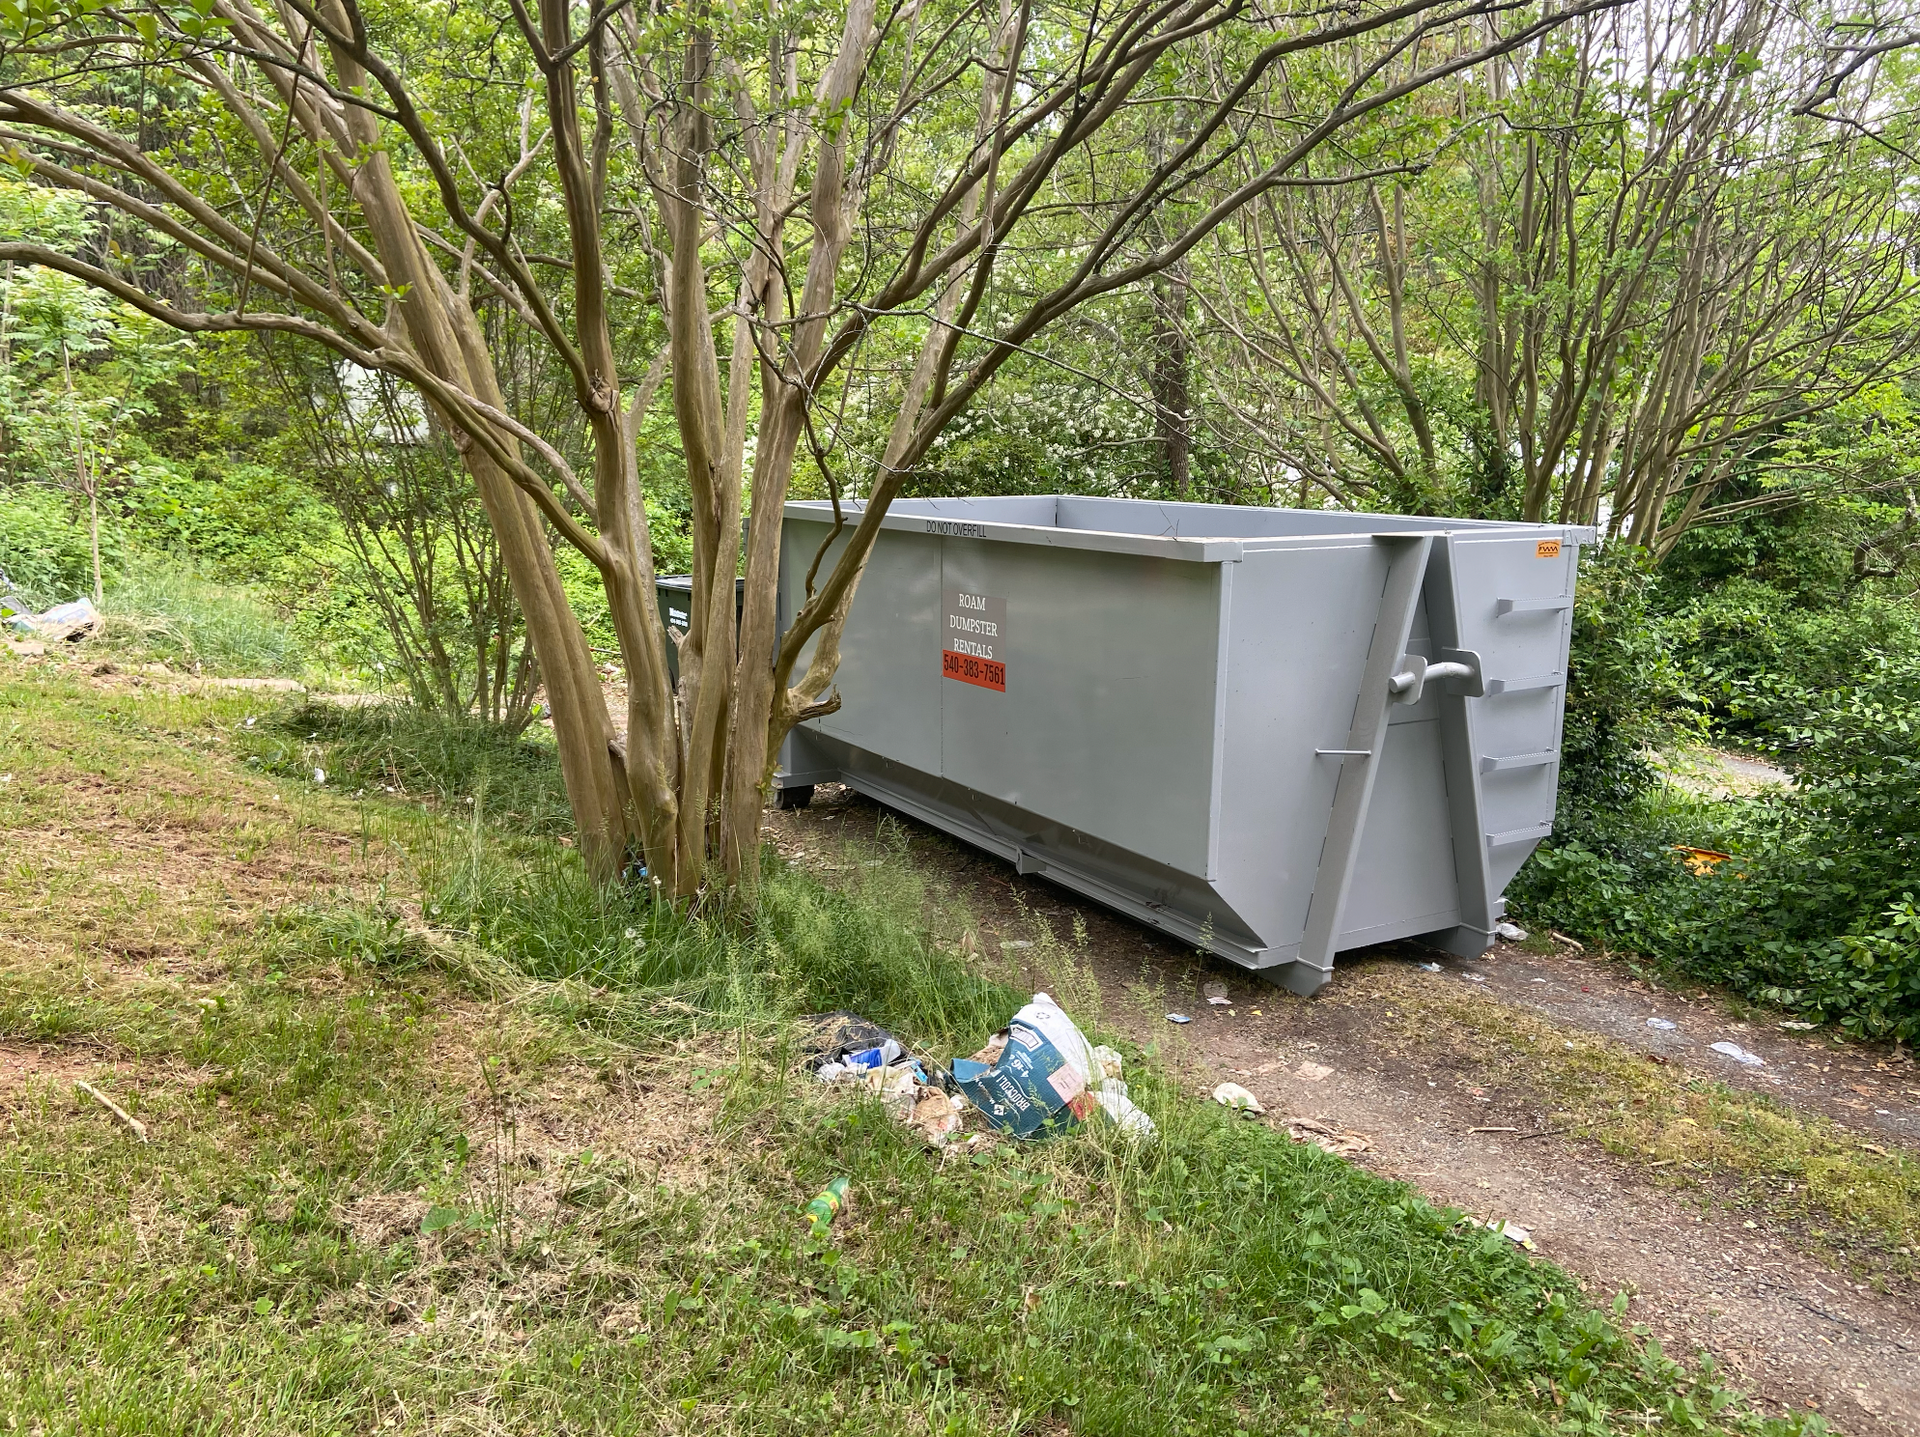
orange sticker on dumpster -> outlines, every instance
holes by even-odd
[[[943,650],[942,657],[942,670],[945,677],[1004,693],[1006,689],[1006,668],[1004,664]]]
[[[1536,548],[1536,558],[1556,558],[1560,556],[1561,548],[1561,541],[1556,539],[1538,541]]]
[[[942,628],[942,676],[1003,693],[1006,689],[1006,599],[955,588],[945,588]]]

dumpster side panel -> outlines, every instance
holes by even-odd
[[[1004,688],[942,676],[942,637],[929,637],[911,662],[941,687],[941,775],[1048,822],[1114,844],[1186,874],[1207,876],[1221,566],[1101,552],[1057,550],[948,537],[944,542],[942,593],[1003,617]]]
[[[833,682],[842,696],[841,710],[811,724],[821,732],[908,765],[938,774],[940,763],[940,679],[937,657],[939,642],[941,537],[888,531],[875,546],[856,593],[841,644],[841,664]],[[807,565],[831,526],[798,521],[789,514],[783,535],[788,560],[783,566],[783,612],[790,616],[801,607]],[[835,556],[830,554],[820,568],[827,573]]]
[[[1450,927],[1459,922],[1459,905],[1439,723],[1437,719],[1390,724],[1366,823],[1353,882],[1345,908],[1338,948],[1345,949]]]
[[[1387,571],[1388,554],[1368,536],[1331,539],[1321,546],[1246,553],[1234,576],[1226,671],[1224,782],[1221,789],[1217,888],[1259,936],[1277,963],[1297,954],[1332,809],[1339,760],[1315,752],[1343,748],[1353,716]]]

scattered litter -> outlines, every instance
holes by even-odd
[[[1370,1139],[1358,1133],[1339,1130],[1313,1119],[1296,1118],[1289,1121],[1288,1132],[1295,1141],[1310,1143],[1335,1156],[1350,1157],[1373,1148]]]
[[[1728,860],[1731,855],[1723,852],[1684,845],[1673,845],[1673,851],[1679,854],[1685,867],[1695,876],[1703,876],[1711,873],[1719,864]]]
[[[847,1068],[856,1071],[871,1071],[888,1067],[904,1056],[904,1050],[896,1038],[888,1037],[883,1043],[847,1054],[841,1060]]]
[[[1165,1015],[1167,1021],[1179,1025],[1189,1024],[1192,1020],[1188,1015],[1170,1012]]]
[[[804,1211],[811,1218],[814,1237],[822,1235],[845,1203],[850,1181],[845,1175],[835,1178],[808,1203]]]
[[[1202,991],[1209,1004],[1213,1006],[1230,1006],[1232,1002],[1226,983],[1215,981],[1204,985]]]
[[[1238,1111],[1257,1114],[1265,1111],[1263,1106],[1251,1091],[1237,1083],[1224,1082],[1213,1088],[1212,1095],[1215,1102]]]
[[[1530,981],[1534,983],[1545,983],[1549,980],[1541,977],[1533,977]]]
[[[1437,962],[1421,962],[1416,965],[1420,970],[1433,973],[1443,972],[1442,965]]]
[[[1487,982],[1485,974],[1470,972],[1463,972],[1462,976],[1470,981],[1479,982]]]
[[[962,1132],[976,1110],[987,1126],[1015,1137],[1064,1130],[1103,1110],[1123,1131],[1146,1137],[1154,1132],[1152,1120],[1132,1103],[1122,1076],[1123,1056],[1110,1046],[1093,1047],[1046,993],[1040,993],[969,1059],[955,1059],[947,1073],[911,1054],[898,1038],[857,1014],[842,1011],[806,1017],[807,1035],[799,1045],[803,1062],[822,1083],[847,1092],[873,1094],[901,1122],[936,1147],[992,1142],[991,1134]]]
[[[1510,942],[1518,942],[1525,941],[1529,935],[1527,931],[1510,922],[1503,921],[1495,924],[1494,933],[1503,940]]]
[[[919,1090],[907,1123],[936,1146],[942,1145],[961,1128],[963,1120],[961,1111],[953,1099],[938,1087],[929,1087]]]
[[[1745,1065],[1754,1066],[1764,1065],[1765,1059],[1749,1051],[1730,1041],[1723,1040],[1709,1045],[1711,1049]]]
[[[1819,1025],[1809,1022],[1794,1020],[1779,1022],[1779,1028],[1790,1031],[1814,1031]]]
[[[1125,1083],[1115,1075],[1121,1056],[1112,1049],[1096,1050],[1048,994],[1041,992],[1015,1014],[1009,1025],[972,1058],[954,1060],[951,1075],[962,1092],[994,1128],[1018,1138],[1072,1127],[1101,1109],[1125,1131],[1144,1137],[1155,1132],[1151,1119],[1130,1101]]]
[[[82,1080],[76,1080],[74,1085],[77,1090],[92,1098],[126,1125],[143,1144],[148,1141],[148,1132],[145,1124],[132,1116],[117,1104],[90,1084]]]
[[[803,1020],[812,1030],[801,1046],[803,1058],[821,1083],[879,1096],[895,1118],[920,1133],[936,1146],[944,1145],[961,1127],[959,1106],[928,1072],[920,1059],[910,1056],[897,1038],[856,1014],[844,1011],[812,1016]]]
[[[1658,1017],[1651,1017],[1646,1020],[1646,1026],[1650,1028],[1665,1031],[1675,1030],[1677,1026],[1673,1021]]]
[[[896,1057],[903,1050],[894,1035],[859,1015],[845,1010],[806,1016],[799,1020],[808,1032],[798,1045],[804,1064],[817,1073],[827,1064],[840,1063],[849,1055],[893,1043]]]
[[[1306,1081],[1316,1082],[1323,1081],[1335,1071],[1330,1067],[1310,1061],[1304,1061],[1295,1069],[1294,1076]]]
[[[102,617],[91,601],[83,596],[70,603],[58,605],[38,613],[10,612],[4,623],[18,631],[46,641],[77,640],[95,632],[103,623]]]
[[[1508,1238],[1517,1245],[1529,1250],[1534,1250],[1535,1246],[1532,1240],[1530,1229],[1503,1219],[1490,1221],[1484,1224],[1488,1229]]]
[[[316,785],[324,785],[327,780],[327,772],[322,768],[316,767],[313,771],[313,780]]]

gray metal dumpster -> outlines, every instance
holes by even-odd
[[[1414,935],[1463,955],[1484,952],[1504,911],[1503,889],[1553,823],[1577,546],[1593,532],[1573,527],[1056,496],[897,501],[888,515],[850,612],[838,679],[842,708],[791,733],[776,782],[788,790],[836,780],[1102,903],[1307,994],[1326,983],[1337,951]],[[784,509],[782,624],[800,608],[808,565],[832,526],[828,505],[793,502]]]
[[[691,575],[664,575],[656,577],[656,599],[664,626],[668,631],[666,655],[670,679],[674,684],[678,684],[678,640],[687,634],[691,619],[693,580]],[[745,579],[737,577],[735,591],[737,625],[744,602]]]

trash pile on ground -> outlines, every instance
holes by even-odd
[[[17,593],[0,583],[0,626],[41,641],[77,640],[96,631],[103,623],[102,617],[91,601],[85,597],[38,612],[30,612]]]
[[[1119,1052],[1092,1044],[1048,994],[1041,992],[974,1054],[931,1069],[894,1035],[854,1013],[836,1012],[805,1019],[812,1032],[803,1049],[809,1067],[823,1084],[879,1096],[898,1119],[936,1147],[977,1142],[988,1133],[1020,1139],[1058,1135],[1098,1117],[1139,1138],[1154,1134],[1154,1122],[1129,1099]]]

